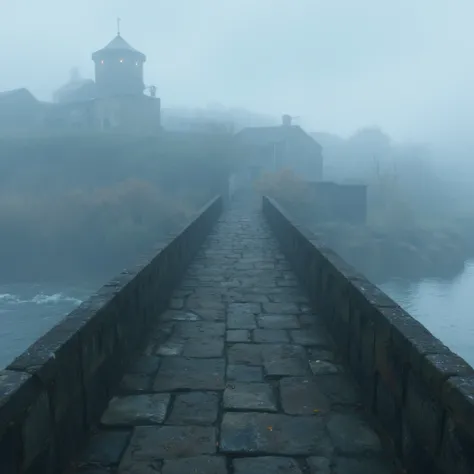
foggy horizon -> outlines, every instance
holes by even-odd
[[[71,68],[77,67],[84,78],[94,78],[91,53],[103,47],[116,35],[116,18],[121,17],[121,34],[132,46],[146,54],[145,82],[156,85],[163,107],[203,107],[212,102],[279,117],[284,113],[299,117],[299,123],[308,130],[332,133],[347,137],[362,127],[377,126],[398,141],[418,141],[443,144],[455,140],[469,140],[474,100],[474,60],[468,52],[474,35],[469,30],[474,5],[462,0],[456,2],[419,0],[416,4],[405,0],[394,3],[363,0],[356,3],[301,0],[294,2],[262,0],[257,4],[248,0],[236,2],[175,0],[171,2],[131,2],[106,0],[99,5],[90,1],[67,4],[58,0],[46,0],[40,4],[30,2],[27,11],[24,4],[4,5],[0,25],[0,39],[9,46],[0,52],[0,61],[7,66],[0,79],[0,91],[26,87],[40,100],[50,100],[53,91],[68,81]]]

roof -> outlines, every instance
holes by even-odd
[[[304,140],[320,149],[323,147],[318,143],[299,126],[281,126],[265,127],[251,127],[243,129],[235,135],[235,138],[246,145],[250,145],[265,146],[285,140]]]
[[[124,40],[120,34],[116,34],[118,35],[103,48],[97,51],[92,54],[92,59],[94,60],[100,56],[104,54],[111,53],[118,53],[123,52],[132,53],[140,57],[144,61],[146,60],[146,56],[142,53],[134,48],[127,42]]]
[[[32,103],[38,103],[38,100],[34,96],[28,89],[24,88],[20,88],[18,89],[10,90],[8,91],[0,92],[0,102],[8,103],[12,103],[18,101],[26,101]]]

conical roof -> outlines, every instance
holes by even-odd
[[[92,54],[92,60],[99,59],[99,56],[102,57],[108,53],[116,53],[123,52],[132,53],[144,61],[146,60],[146,56],[142,53],[134,48],[127,42],[124,40],[120,34],[116,34],[118,35],[103,48],[97,51]]]

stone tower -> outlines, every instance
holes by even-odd
[[[95,64],[95,77],[97,97],[130,96],[136,96],[143,95],[144,90],[143,71],[143,65],[146,60],[146,56],[129,45],[122,37],[119,30],[117,36],[108,44],[104,48],[93,53],[92,58]]]

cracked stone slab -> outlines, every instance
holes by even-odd
[[[257,366],[239,365],[235,365],[229,364],[227,367],[227,381],[250,382],[259,382],[263,381],[263,372],[262,367]]]
[[[282,406],[285,412],[292,415],[310,415],[329,411],[331,404],[329,399],[319,388],[317,378],[313,377],[288,377],[280,379],[280,394]]]
[[[249,412],[226,412],[224,416],[221,425],[220,451],[235,454],[258,453],[273,455],[288,455],[292,456],[309,455],[323,455],[328,456],[332,450],[332,446],[326,434],[323,420],[318,417],[294,417],[282,414],[277,414]]]
[[[216,450],[216,439],[215,428],[211,427],[189,426],[143,426],[136,427],[119,467],[119,473],[135,473],[133,466],[163,460],[187,458],[203,455],[215,454]]]
[[[243,458],[233,459],[234,474],[303,474],[298,464],[294,459],[287,457],[265,456],[259,457]]]
[[[171,413],[165,424],[178,425],[211,425],[216,421],[218,414],[218,407],[220,399],[217,393],[213,392],[191,392],[178,394],[177,393]]]
[[[355,455],[381,453],[381,443],[379,438],[375,432],[362,417],[350,414],[341,414],[337,413],[332,415],[327,425],[328,431],[337,451],[342,454],[347,455]]]
[[[227,354],[228,362],[233,365],[237,364],[258,365],[262,365],[263,361],[262,356],[262,345],[255,344],[249,343],[237,343],[227,348]]]
[[[294,329],[301,328],[297,317],[292,315],[268,314],[262,314],[257,317],[257,322],[259,327],[263,329]]]
[[[227,474],[228,472],[225,458],[221,456],[199,456],[195,457],[169,460],[165,460],[161,474]]]
[[[249,342],[250,340],[250,333],[248,330],[244,329],[237,329],[233,330],[227,330],[226,334],[226,338],[227,342]]]
[[[167,408],[170,401],[170,394],[141,394],[139,395],[132,395],[115,397],[110,401],[108,406],[101,419],[102,424],[108,426],[129,426],[153,424],[158,424],[162,423],[166,415]]]
[[[276,402],[272,387],[266,383],[248,383],[237,382],[233,383],[228,383],[224,393],[224,409],[249,410],[272,411],[277,411]]]
[[[184,357],[206,358],[210,358],[219,357],[223,355],[224,347],[224,342],[223,338],[217,338],[209,340],[189,340],[185,345],[182,353]]]
[[[110,466],[118,464],[123,453],[130,438],[131,433],[127,431],[101,431],[92,435],[87,445],[80,458],[79,464],[84,465],[93,465]]]
[[[163,360],[153,385],[154,391],[170,391],[183,389],[194,390],[223,390],[225,385],[224,381],[225,375],[225,363],[224,359],[198,359],[200,358],[191,359],[180,357],[170,357]]]
[[[308,363],[306,354],[302,346],[286,344],[276,345],[278,344],[267,344],[263,351],[263,361],[266,374],[272,376],[291,376],[306,375],[308,372]]]
[[[227,319],[227,327],[230,329],[255,329],[257,326],[255,316],[251,314],[247,314],[243,313],[244,314],[228,314]]]
[[[253,337],[254,342],[259,343],[289,343],[289,338],[285,330],[279,329],[256,329],[252,331]]]

